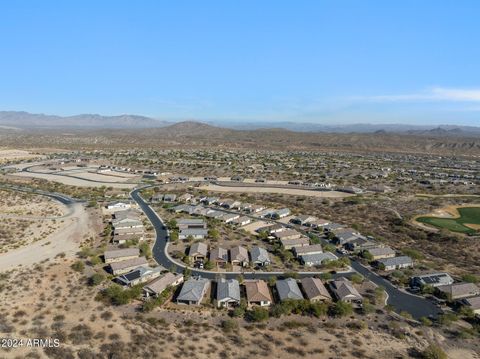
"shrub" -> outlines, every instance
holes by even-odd
[[[85,264],[81,261],[77,261],[71,265],[71,268],[76,271],[81,273],[82,272],[83,272],[85,268]]]
[[[351,315],[353,312],[353,308],[351,304],[343,301],[337,301],[331,308],[331,312],[334,316],[341,317]]]
[[[269,314],[268,310],[258,307],[256,307],[246,312],[245,319],[252,322],[258,322],[265,321],[269,319]]]
[[[422,353],[422,357],[425,359],[448,359],[448,357],[441,347],[435,344],[430,344]]]
[[[238,329],[238,324],[235,320],[229,319],[225,320],[224,319],[221,323],[221,328],[222,328],[224,332],[229,333]]]
[[[88,284],[91,286],[96,286],[103,282],[103,281],[105,278],[105,276],[101,274],[97,273],[94,273],[88,280]]]

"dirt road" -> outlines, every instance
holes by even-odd
[[[41,240],[24,247],[16,249],[0,255],[0,271],[4,271],[12,269],[19,266],[25,267],[37,263],[55,258],[58,254],[63,253],[68,257],[73,257],[79,249],[79,245],[83,237],[90,232],[92,227],[84,205],[78,203],[71,205],[72,212],[65,218],[63,226],[57,231],[49,236]]]

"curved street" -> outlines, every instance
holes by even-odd
[[[441,309],[431,302],[424,298],[407,293],[399,289],[385,279],[364,266],[355,260],[351,260],[351,267],[356,271],[375,284],[384,288],[388,295],[387,304],[392,305],[395,309],[399,313],[404,311],[410,313],[414,319],[418,319],[422,317],[435,317],[442,313]],[[175,269],[176,272],[182,272],[186,266],[173,260],[167,253],[168,243],[168,231],[161,219],[145,200],[141,197],[140,192],[142,189],[154,186],[148,186],[133,190],[130,195],[147,217],[156,231],[156,240],[152,251],[154,259],[161,265],[168,269]],[[236,278],[241,274],[246,279],[268,279],[272,277],[281,277],[286,273],[274,272],[217,272],[202,270],[191,268],[192,275],[199,276],[210,279],[215,279],[221,276],[227,278]],[[299,277],[309,276],[321,273],[322,272],[298,272]],[[350,277],[354,272],[335,273],[333,278],[341,276]]]

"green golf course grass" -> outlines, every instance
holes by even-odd
[[[418,217],[416,220],[419,222],[437,227],[438,228],[444,228],[453,232],[468,234],[475,234],[480,231],[465,226],[465,224],[475,224],[480,225],[480,207],[464,207],[458,209],[460,216],[459,218],[443,218],[428,216]]]

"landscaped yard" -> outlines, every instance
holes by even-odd
[[[427,224],[432,225],[438,228],[444,228],[454,232],[469,234],[474,234],[479,232],[480,228],[480,207],[462,207],[457,209],[459,214],[459,218],[442,218],[429,216],[419,217],[416,220],[419,222]]]

